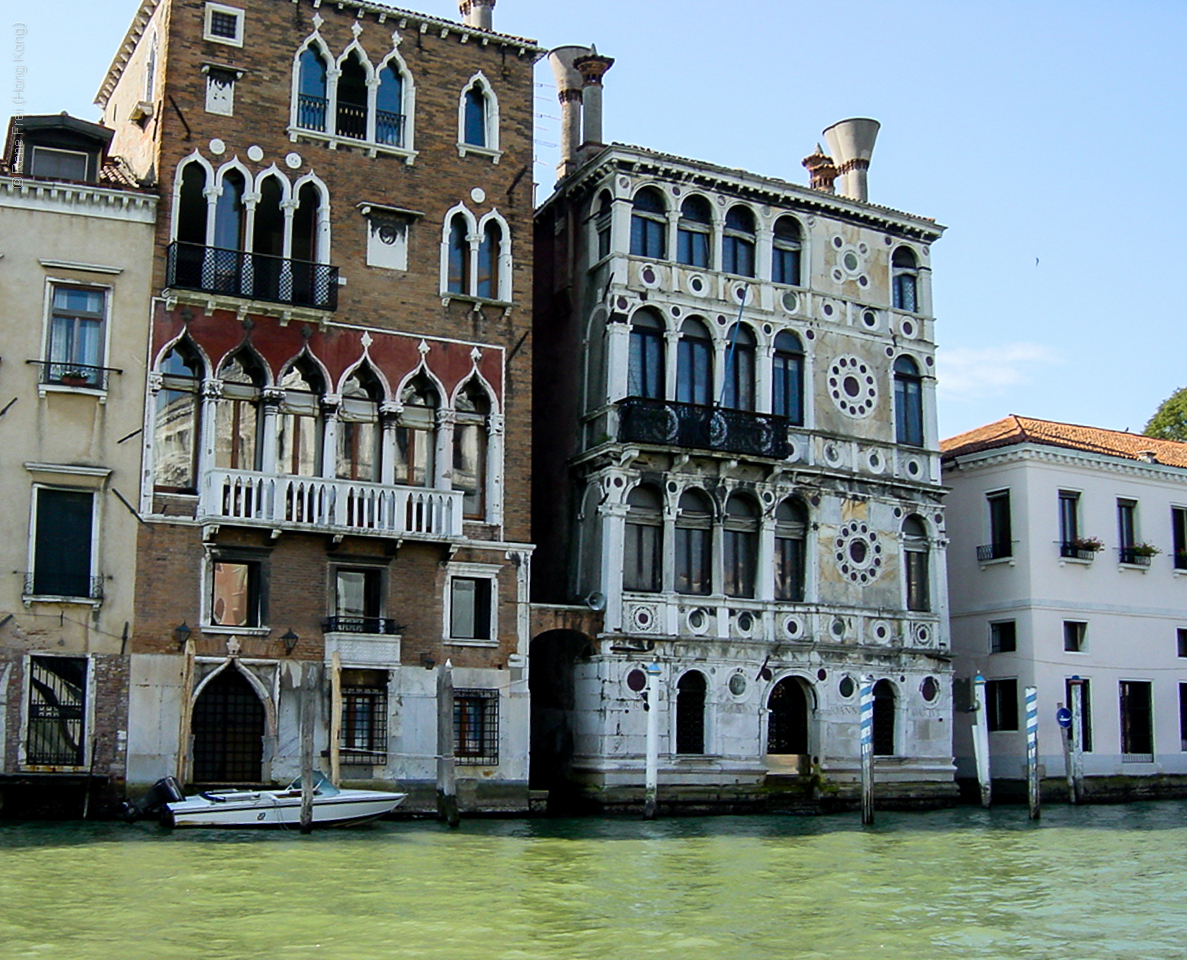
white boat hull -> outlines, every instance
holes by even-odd
[[[237,827],[300,826],[301,792],[290,789],[279,791],[231,791],[215,792],[188,797],[184,801],[167,804],[167,814],[164,819],[176,827]],[[328,796],[314,796],[312,810],[313,823],[317,825],[344,825],[361,823],[376,819],[393,811],[405,798],[407,794],[344,789]]]

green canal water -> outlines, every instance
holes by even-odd
[[[880,813],[876,827],[863,829],[855,816],[702,818],[657,821],[615,820],[467,821],[454,833],[433,823],[389,823],[317,834],[163,831],[153,825],[0,823],[0,957],[63,960],[271,960],[417,958],[460,960],[701,960],[781,958],[902,958],[912,960],[1023,958],[1162,960],[1187,957],[1187,803],[1167,802],[1115,807],[1047,807],[1038,826],[1027,822],[1025,808],[963,809],[921,814]]]

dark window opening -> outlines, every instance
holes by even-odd
[[[79,598],[91,598],[100,594],[98,584],[93,580],[91,563],[92,543],[93,492],[39,488],[35,492],[36,526],[32,580],[30,593],[34,595]]]
[[[659,191],[653,188],[644,188],[635,196],[632,207],[631,230],[631,255],[663,260],[666,255],[666,238],[667,226],[666,207]]]
[[[481,147],[487,147],[487,105],[483,89],[480,84],[476,83],[465,93],[464,118],[464,142],[469,145]]]
[[[705,707],[706,683],[704,675],[696,671],[689,671],[678,680],[676,702],[676,754],[705,754]]]
[[[767,705],[769,710],[767,753],[785,755],[809,755],[809,730],[810,708],[807,694],[801,682],[794,678],[789,677],[780,681],[771,692]]]
[[[797,500],[785,500],[776,508],[775,549],[775,599],[801,603],[805,598],[806,569],[805,564],[808,514],[805,506]]]
[[[708,330],[700,320],[690,318],[683,323],[677,349],[677,369],[676,398],[678,402],[709,406],[713,399],[713,346]]]
[[[1086,652],[1086,633],[1087,623],[1078,621],[1063,621],[1064,651],[1069,652]]]
[[[1152,684],[1147,681],[1119,681],[1122,762],[1149,762],[1153,760],[1153,733]]]
[[[918,312],[917,281],[917,262],[913,253],[907,247],[899,247],[893,254],[892,265],[893,304],[895,308],[913,313]]]
[[[348,669],[342,671],[341,679],[342,711],[339,745],[342,763],[382,764],[387,762],[388,675],[387,671]]]
[[[682,594],[705,595],[712,593],[712,573],[711,556],[713,509],[708,497],[700,491],[690,490],[681,495],[675,533],[675,591]]]
[[[262,776],[263,741],[265,733],[265,709],[255,690],[234,665],[223,669],[205,685],[194,706],[192,722],[193,750],[193,780],[198,783],[260,783]]]
[[[773,413],[778,416],[786,417],[792,425],[804,425],[803,387],[804,373],[804,354],[801,342],[794,333],[783,331],[776,336],[774,344],[775,350],[773,358]]]
[[[85,727],[86,715],[87,659],[76,657],[55,657],[33,656],[29,662],[29,695],[25,758],[26,764],[41,766],[81,766],[85,763],[86,749]]]
[[[990,653],[1004,653],[1015,652],[1017,648],[1016,637],[1016,622],[1011,620],[990,623]]]
[[[210,35],[233,40],[238,39],[238,32],[239,16],[234,13],[212,10],[210,14]]]
[[[782,217],[776,222],[773,237],[772,266],[772,281],[776,283],[800,286],[800,280],[802,236],[800,226],[797,220],[791,217]]]
[[[497,765],[499,761],[499,708],[498,691],[483,689],[456,689],[454,703],[454,749],[456,761],[459,765]]]
[[[643,592],[658,592],[662,589],[663,537],[662,496],[656,488],[644,484],[634,488],[627,497],[628,511],[625,529],[623,586],[625,590]]]
[[[727,273],[748,277],[754,277],[756,231],[754,215],[748,208],[741,206],[734,206],[727,212],[723,240],[723,253],[722,270]]]
[[[337,87],[336,112],[336,131],[339,136],[357,139],[364,139],[367,133],[368,82],[366,70],[355,54],[351,54],[342,65]]]
[[[736,324],[728,336],[725,364],[725,386],[723,402],[725,408],[751,411],[755,410],[756,348],[756,340],[751,330],[743,324]]]
[[[895,361],[894,370],[896,435],[897,443],[921,447],[924,443],[922,394],[922,381],[917,364],[910,357],[902,356]]]
[[[678,242],[677,259],[679,263],[704,269],[709,268],[711,252],[711,237],[712,217],[711,208],[707,200],[700,196],[691,196],[686,199],[681,207],[677,238]]]
[[[1018,691],[1016,679],[988,680],[985,685],[985,690],[988,730],[993,731],[1018,731]]]
[[[896,696],[894,688],[888,680],[880,680],[873,687],[873,755],[878,756],[894,756],[896,752]]]
[[[455,577],[451,580],[450,635],[452,639],[475,640],[492,640],[492,593],[493,581],[487,578]]]
[[[666,365],[665,360],[666,346],[663,321],[651,310],[640,310],[632,317],[629,349],[628,396],[662,400],[666,392]]]
[[[744,496],[733,495],[728,502],[723,527],[724,593],[728,596],[740,598],[751,598],[755,597],[759,527],[759,513],[755,505]]]

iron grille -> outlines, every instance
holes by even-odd
[[[978,561],[982,562],[999,559],[1012,557],[1012,543],[993,543],[995,544],[981,545],[976,547]]]
[[[329,633],[337,632],[345,633],[371,634],[392,636],[400,633],[402,626],[390,618],[374,617],[355,617],[333,616],[326,618],[323,622],[323,631]]]
[[[337,105],[336,126],[336,131],[339,136],[355,139],[366,139],[367,111],[365,106],[344,103],[339,101]]]
[[[85,740],[84,735],[87,662],[85,658],[59,657],[33,657],[30,662],[30,678],[26,762],[32,765],[83,766],[85,760]]]
[[[787,418],[769,414],[661,400],[633,397],[619,403],[619,442],[644,442],[782,459],[788,455]]]
[[[342,725],[339,743],[342,760],[347,763],[387,763],[387,690],[382,687],[347,686],[342,688]]]
[[[172,288],[188,289],[327,310],[337,309],[339,268],[325,264],[176,241],[169,245],[167,252],[167,285]]]
[[[262,775],[263,738],[265,733],[265,718],[263,704],[253,688],[234,666],[224,669],[209,681],[195,704],[192,722],[193,744],[193,779],[201,783],[259,783]]]
[[[498,764],[499,730],[498,690],[480,689],[457,689],[455,693],[454,705],[455,761],[461,765],[475,765],[492,766]]]
[[[405,118],[403,114],[379,110],[376,110],[376,130],[375,135],[377,143],[400,147],[404,146],[404,128]]]
[[[297,126],[303,129],[321,132],[326,131],[326,118],[328,106],[327,98],[298,94]]]
[[[98,601],[104,599],[104,576],[75,575],[56,571],[38,577],[34,572],[25,572],[24,577],[24,596],[56,596],[87,599]]]

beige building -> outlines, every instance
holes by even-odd
[[[138,492],[145,385],[144,362],[156,197],[140,190],[107,153],[111,130],[64,115],[15,117],[9,130],[0,180],[0,328],[3,332],[3,363],[0,367],[0,484],[6,504],[0,521],[0,709],[0,803],[7,814],[95,812],[123,791],[127,708],[127,642],[132,623],[137,518],[132,506]]]

